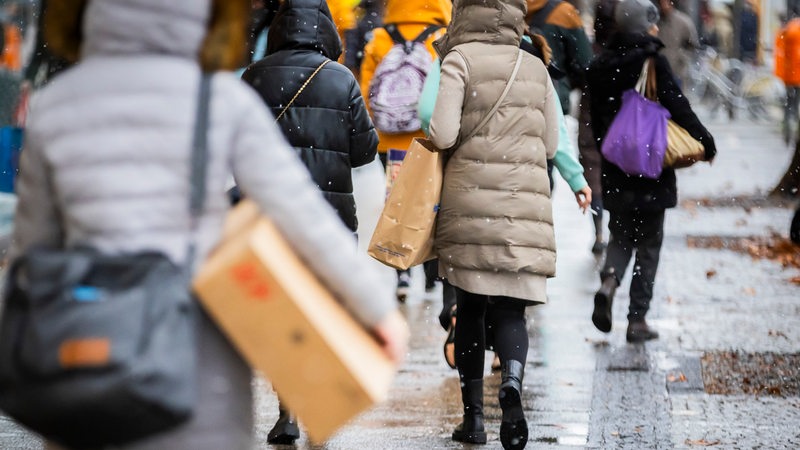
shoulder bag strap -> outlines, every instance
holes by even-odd
[[[196,250],[196,235],[199,219],[203,209],[206,195],[206,180],[208,155],[207,142],[207,136],[209,125],[211,86],[211,74],[203,72],[201,76],[195,120],[193,132],[190,166],[190,193],[189,206],[191,229],[191,235],[187,250],[186,271],[191,277]]]
[[[519,50],[516,62],[510,77],[502,93],[487,115],[482,120],[472,131],[469,135],[464,138],[461,142],[465,142],[474,137],[476,133],[484,127],[499,108],[501,104],[508,94],[518,72],[523,56],[523,51]]]
[[[315,70],[307,80],[303,84],[289,102],[283,109],[274,121],[277,122],[282,118],[285,113],[291,106],[313,79],[324,66],[332,60],[326,58]]]
[[[653,58],[647,58],[642,67],[639,78],[635,86],[636,91],[641,95],[646,98],[653,101],[657,101],[656,76]]]

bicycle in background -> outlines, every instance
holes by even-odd
[[[779,122],[783,117],[783,108],[785,95],[785,89],[781,80],[774,76],[769,68],[746,63],[734,58],[726,58],[720,55],[712,47],[705,47],[698,51],[695,63],[691,65],[685,91],[692,99],[708,106],[713,116],[721,109],[726,111],[730,120],[736,119],[745,110],[751,120],[760,121]]]

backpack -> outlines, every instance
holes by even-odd
[[[375,126],[377,130],[386,133],[401,133],[420,131],[421,124],[417,114],[417,106],[426,76],[433,58],[423,42],[441,27],[434,25],[430,25],[412,41],[405,40],[397,29],[396,23],[384,27],[393,40],[394,45],[378,65],[370,85],[369,100]]]

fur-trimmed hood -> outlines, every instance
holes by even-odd
[[[196,60],[208,71],[235,69],[243,64],[247,46],[247,27],[249,22],[250,2],[246,0],[198,0],[176,2],[171,0],[59,0],[49,3],[45,13],[45,36],[48,44],[54,53],[72,62],[97,55],[144,54],[162,54]]]

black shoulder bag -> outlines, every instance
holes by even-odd
[[[105,256],[92,248],[48,249],[31,249],[12,264],[8,277],[0,326],[0,409],[18,422],[50,440],[69,447],[83,448],[126,443],[173,427],[187,420],[194,409],[196,359],[195,326],[196,304],[189,288],[195,249],[195,233],[204,202],[207,153],[206,143],[209,111],[210,75],[203,74],[200,85],[191,159],[191,189],[190,208],[192,227],[185,263],[181,268],[159,251]]]

